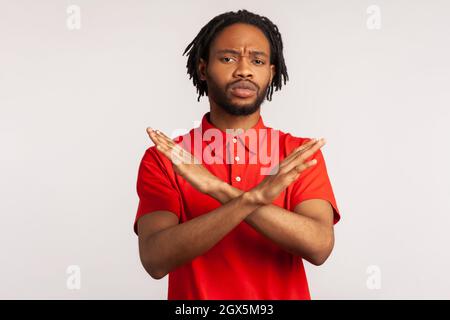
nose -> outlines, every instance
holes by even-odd
[[[240,59],[234,72],[234,76],[236,77],[243,78],[252,78],[253,76],[253,72],[250,65],[249,60],[247,57],[242,57],[242,55]]]

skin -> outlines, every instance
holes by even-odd
[[[211,44],[209,51],[209,62],[200,59],[198,67],[199,79],[207,82],[210,107],[210,120],[215,126],[224,131],[228,128],[233,129],[241,128],[245,130],[254,126],[259,121],[260,110],[258,102],[265,96],[267,89],[275,74],[275,66],[270,64],[270,44],[262,31],[254,26],[240,23],[236,23],[222,30]],[[249,81],[258,88],[258,94],[249,98],[240,98],[232,95],[230,85],[239,81]],[[226,102],[236,109],[254,109],[254,112],[244,116],[238,116],[228,113],[221,105],[220,96],[225,96]],[[226,53],[225,50],[233,50],[237,53]],[[258,108],[253,108],[256,103]]]
[[[313,199],[302,202],[293,210],[300,215],[292,215],[290,211],[271,204],[283,189],[298,178],[299,174],[314,164],[312,161],[306,162],[308,158],[318,151],[327,142],[323,139],[312,139],[297,148],[281,162],[278,175],[267,175],[260,184],[250,191],[253,199],[262,205],[244,219],[247,223],[285,249],[295,255],[301,256],[317,266],[323,264],[331,252],[334,242],[332,208],[328,202],[320,199]],[[148,128],[148,134],[162,154],[171,160],[175,171],[199,191],[211,196],[223,204],[245,193],[221,180],[212,174],[187,151],[175,143],[161,131]],[[289,176],[286,186],[286,181],[281,182],[286,172],[299,172]]]
[[[271,204],[281,192],[297,179],[303,171],[316,163],[305,161],[325,144],[325,140],[309,141],[296,149],[282,161],[276,174],[266,176],[261,183],[251,190],[244,192],[227,184],[213,175],[198,161],[194,161],[194,157],[161,132],[148,128],[149,137],[163,155],[172,161],[173,169],[199,191],[213,197],[222,203],[220,207],[210,212],[180,224],[176,215],[168,211],[158,211],[145,215],[138,220],[139,248],[141,262],[149,274],[155,279],[160,279],[179,266],[206,252],[238,225],[244,221],[287,251],[303,258],[315,265],[322,265],[330,254],[334,246],[333,211],[329,202],[319,199],[312,199],[301,202],[292,212]],[[274,74],[274,66],[269,64],[260,65],[257,56],[250,54],[250,51],[260,51],[270,55],[270,46],[263,33],[256,27],[239,23],[227,27],[216,37],[210,48],[209,62],[200,61],[199,66],[199,73],[208,84],[210,107],[210,120],[218,129],[237,128],[249,129],[259,121],[259,108],[254,108]],[[229,85],[242,80],[251,81],[260,91],[253,96],[248,98],[237,97],[230,93]],[[230,49],[240,52],[223,61],[223,54],[217,55],[221,50]],[[245,115],[229,114],[229,107],[238,112]],[[223,103],[229,104],[224,108]],[[250,112],[242,111],[254,109]]]

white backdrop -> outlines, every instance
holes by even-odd
[[[1,193],[0,210],[0,299],[166,299],[168,277],[154,281],[142,268],[138,254],[137,238],[132,229],[138,202],[135,186],[139,161],[151,143],[144,129],[149,125],[172,134],[175,130],[192,128],[210,108],[206,98],[197,103],[195,89],[188,78],[182,52],[204,24],[221,12],[244,8],[269,17],[280,29],[285,45],[285,56],[291,81],[262,106],[262,116],[267,125],[304,137],[325,137],[329,143],[322,149],[342,219],[335,227],[336,243],[333,253],[324,265],[317,267],[305,262],[312,299],[405,299],[450,298],[450,253],[448,249],[450,214],[450,156],[448,139],[450,135],[450,66],[449,57],[450,3],[446,1],[405,0],[299,1],[111,1],[102,0],[42,1],[0,0],[0,189]]]

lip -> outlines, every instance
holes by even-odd
[[[248,89],[242,88],[233,88],[232,90],[231,88],[231,93],[236,96],[242,98],[247,98],[252,96],[255,94],[255,90]]]
[[[256,93],[256,89],[254,85],[253,84],[246,81],[241,81],[231,86],[231,93],[235,96],[242,98],[247,98],[252,96]]]

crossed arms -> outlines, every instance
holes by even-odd
[[[193,161],[194,157],[161,132],[148,129],[149,136],[161,153],[172,161],[174,170],[198,190],[218,200],[223,205],[207,213],[180,224],[176,215],[169,211],[158,211],[142,216],[138,221],[139,249],[141,261],[146,271],[155,279],[161,279],[171,271],[208,251],[226,235],[243,221],[293,255],[300,256],[315,265],[322,265],[329,256],[334,246],[333,209],[328,201],[320,199],[311,199],[303,201],[296,206],[292,212],[271,204],[283,190],[297,179],[302,172],[315,164],[314,160],[305,161],[324,145],[326,141],[314,139],[298,147],[280,163],[278,173],[266,177],[254,188],[246,192],[233,187],[217,178],[198,162]]]

